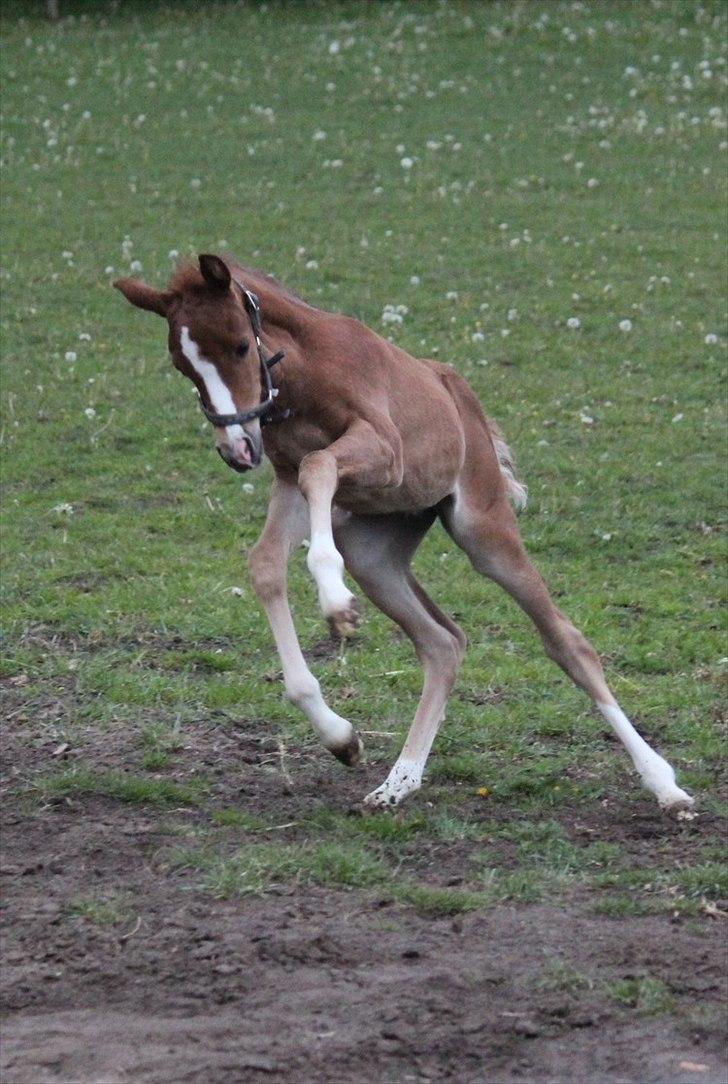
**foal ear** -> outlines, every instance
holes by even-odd
[[[200,270],[207,285],[213,290],[221,293],[226,291],[230,288],[231,280],[230,270],[222,259],[218,256],[210,254],[200,254],[198,258]]]
[[[169,295],[166,293],[132,278],[124,278],[114,282],[113,286],[121,292],[129,302],[137,307],[156,313],[161,316],[166,317],[168,311]]]

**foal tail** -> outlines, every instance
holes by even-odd
[[[488,416],[487,423],[501,473],[504,479],[508,495],[515,508],[520,511],[525,508],[527,501],[527,486],[517,478],[514,458],[499,426]]]

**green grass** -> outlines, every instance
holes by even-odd
[[[215,895],[224,898],[268,891],[277,884],[294,882],[301,885],[320,885],[342,887],[364,887],[385,882],[390,874],[385,865],[363,848],[343,847],[333,843],[321,843],[314,847],[269,843],[247,844],[229,856],[222,856],[216,848],[204,847],[173,852],[167,859],[172,868],[191,868],[203,871],[205,887]]]
[[[83,795],[103,795],[123,802],[164,806],[175,805],[194,805],[200,802],[202,786],[199,782],[182,785],[165,779],[134,776],[114,771],[102,773],[81,767],[39,776],[34,787],[43,799]]]
[[[161,286],[179,255],[218,250],[269,270],[316,305],[357,316],[415,354],[449,360],[469,381],[511,441],[531,498],[520,523],[525,541],[560,605],[602,653],[615,694],[643,731],[671,759],[707,817],[717,813],[725,695],[724,553],[725,181],[725,7],[720,3],[614,3],[330,2],[244,4],[63,3],[64,19],[51,26],[38,3],[3,4],[2,381],[3,680],[15,726],[45,736],[48,703],[63,706],[57,723],[70,743],[119,732],[139,734],[133,773],[85,768],[40,775],[35,788],[44,797],[100,794],[126,802],[203,805],[211,833],[209,882],[218,893],[287,882],[397,885],[415,907],[441,913],[559,894],[587,884],[605,915],[701,906],[701,899],[726,899],[711,828],[696,836],[689,863],[670,849],[692,827],[666,824],[651,870],[643,870],[622,841],[587,840],[572,829],[597,808],[645,807],[626,760],[578,693],[544,657],[538,639],[509,598],[478,576],[437,526],[416,555],[415,570],[439,604],[462,623],[471,644],[429,766],[427,789],[399,817],[345,818],[339,806],[300,816],[293,836],[267,850],[259,836],[280,824],[229,799],[209,810],[202,786],[178,780],[185,726],[201,719],[248,721],[294,750],[313,751],[309,728],[282,696],[272,639],[248,583],[244,559],[264,523],[270,467],[241,480],[219,462],[188,385],[170,368],[162,322],[129,308],[109,284],[129,272]],[[359,647],[312,664],[332,705],[361,727],[395,734],[367,741],[382,778],[412,716],[421,678],[411,650],[382,615],[367,606]],[[301,553],[293,555],[289,587],[302,644],[313,645],[325,632]],[[472,885],[444,888],[416,862],[428,849],[451,848]],[[401,326],[382,324],[385,305],[407,306]],[[296,763],[299,786],[310,783],[306,760]],[[244,857],[227,854],[238,832]],[[381,780],[370,767],[361,793]]]
[[[662,981],[648,975],[626,978],[608,985],[607,992],[611,997],[622,1005],[646,1015],[656,1015],[671,1011],[675,1008],[675,1000],[671,992]]]
[[[73,917],[82,919],[100,926],[117,925],[129,918],[130,913],[129,902],[115,898],[89,897],[77,897],[71,901],[68,907],[68,913]]]

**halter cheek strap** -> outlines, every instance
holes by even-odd
[[[218,414],[206,408],[200,398],[199,405],[204,415],[214,426],[223,428],[228,426],[237,425],[259,418],[261,426],[277,421],[282,421],[290,415],[289,409],[276,415],[272,407],[279,390],[273,386],[269,370],[285,357],[282,350],[269,357],[266,353],[260,339],[261,329],[261,317],[259,300],[255,294],[233,279],[239,291],[254,333],[261,374],[261,401],[258,406],[247,411],[228,414]]]

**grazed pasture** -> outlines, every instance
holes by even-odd
[[[57,25],[40,18],[41,3],[3,4],[2,456],[3,460],[5,1080],[527,1080],[722,1081],[724,922],[728,896],[724,860],[724,479],[726,12],[722,3],[333,3],[85,4],[62,1]],[[169,367],[161,322],[130,310],[109,285],[121,273],[163,284],[177,257],[226,250],[273,273],[315,304],[355,315],[417,354],[448,360],[470,380],[511,441],[531,497],[521,530],[558,601],[604,655],[616,695],[698,799],[697,817],[677,823],[663,819],[586,703],[545,659],[525,618],[434,528],[415,562],[421,580],[467,631],[471,645],[421,792],[396,816],[351,817],[350,808],[386,775],[414,708],[420,677],[408,643],[370,607],[360,636],[343,651],[327,640],[302,559],[293,562],[290,583],[300,637],[331,702],[365,734],[368,762],[351,774],[325,755],[283,697],[271,638],[248,587],[244,557],[263,524],[269,471],[239,478],[220,464],[188,386]]]

